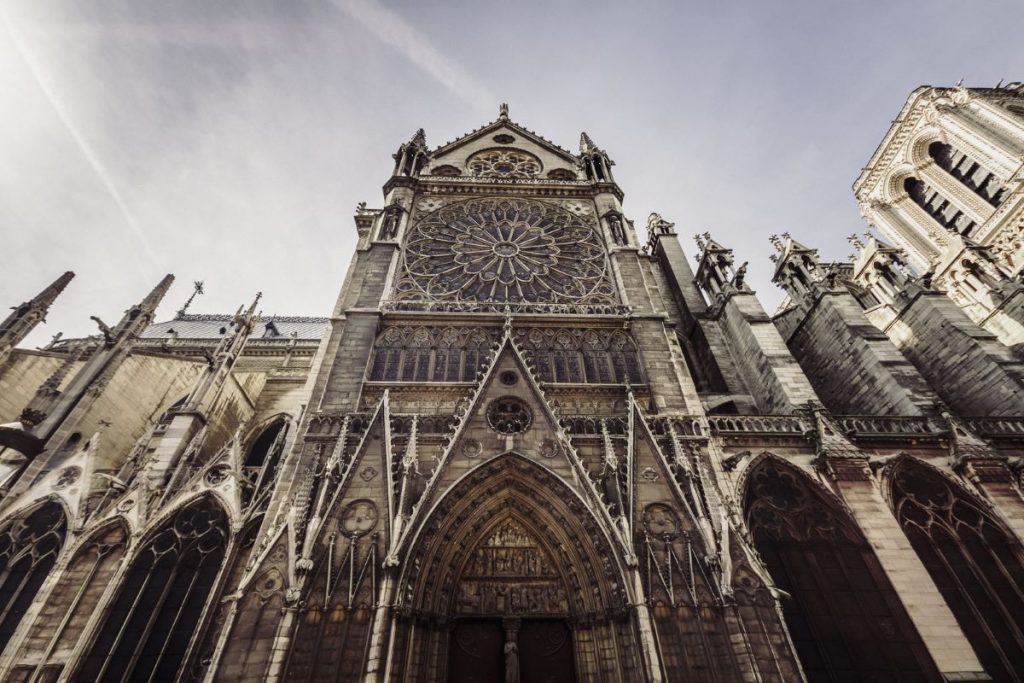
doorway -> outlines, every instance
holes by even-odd
[[[449,649],[448,683],[507,683],[505,646],[507,638],[514,638],[518,649],[519,683],[575,683],[575,673],[572,634],[565,619],[517,619],[518,628],[498,618],[483,619],[460,619],[452,633]]]

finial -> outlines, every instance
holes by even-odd
[[[503,326],[503,334],[507,337],[511,337],[512,329],[512,312],[510,307],[506,305],[504,310],[505,318]]]
[[[591,139],[587,133],[583,131],[580,138],[580,153],[584,154],[596,148],[596,146]]]
[[[501,103],[499,107],[499,119],[509,119],[509,107],[507,103]]]
[[[189,307],[196,296],[204,294],[204,288],[203,290],[204,282],[202,281],[194,281],[194,290],[186,301],[182,308],[177,311],[175,319],[180,319],[185,316]]]
[[[774,246],[777,251],[782,252],[784,249],[784,243],[778,234],[773,234],[768,237],[770,243]]]
[[[703,238],[702,234],[694,234],[693,238],[697,245],[702,252],[706,247],[706,243]]]
[[[853,233],[846,238],[849,244],[853,246],[857,249],[861,251],[865,249],[865,244],[861,241],[860,237],[857,233]]]

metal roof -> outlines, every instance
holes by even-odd
[[[227,314],[187,314],[168,321],[155,323],[142,332],[141,338],[146,339],[177,338],[182,339],[219,339],[231,333],[234,316]],[[297,339],[310,340],[320,340],[329,319],[320,317],[281,316],[258,317],[250,339],[277,339],[288,340],[294,332]]]

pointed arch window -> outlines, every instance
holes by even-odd
[[[937,165],[958,181],[994,207],[998,207],[1002,202],[1006,191],[1005,187],[998,178],[964,153],[950,145],[940,141],[935,141],[928,147],[928,153]]]
[[[517,334],[517,340],[527,353],[535,368],[538,379],[545,382],[560,383],[622,383],[640,384],[644,382],[637,350],[629,334],[621,330],[583,330],[534,328],[525,330]]]
[[[275,420],[263,430],[250,446],[243,464],[243,474],[246,480],[250,485],[246,492],[249,497],[267,488],[267,485],[272,483],[283,452],[288,429],[288,420],[282,417]]]
[[[879,680],[936,680],[940,678],[920,638],[868,542],[845,513],[813,488],[803,473],[773,458],[766,458],[751,472],[744,505],[748,528],[775,584],[792,597],[782,600],[783,614],[808,681]]]
[[[203,499],[182,510],[142,548],[130,567],[92,647],[77,675],[78,680],[103,681],[171,680],[184,668],[186,656],[223,562],[228,536],[227,518],[222,508],[209,498]]]
[[[390,327],[377,338],[370,367],[370,381],[428,382],[466,382],[475,381],[477,375],[489,359],[491,347],[494,341],[494,331],[468,328],[402,327]]]
[[[0,530],[0,650],[7,644],[46,577],[53,567],[65,539],[67,526],[66,517],[60,505],[53,501],[48,501],[32,511],[6,522]]]
[[[16,665],[14,676],[15,680],[31,680],[33,670],[43,672],[40,680],[55,680],[86,626],[95,606],[111,580],[125,551],[128,534],[123,524],[115,523],[97,532],[78,549],[49,596],[41,617],[34,622],[22,647],[19,661],[32,657],[35,663]]]
[[[1024,681],[1024,551],[1021,544],[966,491],[927,466],[907,458],[896,464],[890,477],[891,501],[898,520],[977,654],[986,672],[996,680]]]

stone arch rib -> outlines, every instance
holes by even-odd
[[[455,483],[431,510],[406,551],[399,577],[392,645],[391,680],[444,680],[448,659],[449,625],[462,618],[554,618],[573,625],[572,645],[580,681],[605,676],[642,676],[635,653],[639,650],[635,626],[631,619],[620,557],[609,535],[586,505],[557,475],[524,457],[510,452],[486,462]],[[473,557],[505,523],[517,526],[555,567],[534,582],[564,587],[565,603],[537,603],[547,598],[521,591],[518,603],[505,602],[500,609],[481,600],[467,608],[465,600],[481,593],[460,592],[462,579],[474,576],[469,569]],[[507,596],[515,592],[515,584],[510,584]]]

